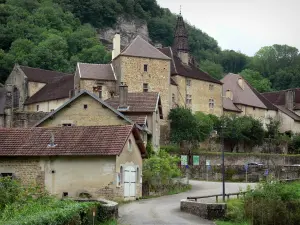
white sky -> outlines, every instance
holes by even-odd
[[[218,42],[222,49],[232,49],[236,51],[240,51],[251,56],[255,54],[261,47],[276,44],[285,44],[296,47],[300,50],[300,0],[156,0],[161,7],[168,8],[174,13],[179,13],[180,5],[182,5],[182,14],[185,20],[205,32],[212,37]]]

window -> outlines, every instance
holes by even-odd
[[[1,173],[1,177],[11,177],[12,178],[13,177],[13,173]]]
[[[209,89],[211,92],[214,88],[214,85],[210,84],[209,85]]]
[[[13,108],[19,108],[19,103],[20,93],[18,89],[19,88],[14,87],[13,92]]]
[[[61,125],[65,127],[68,126],[72,126],[72,124],[70,123],[64,123]]]
[[[187,104],[191,105],[192,103],[192,95],[187,94],[186,97],[186,104]]]
[[[148,92],[149,89],[148,84],[149,83],[143,83],[143,92]]]
[[[188,79],[186,81],[187,86],[191,86],[191,81],[192,80]]]
[[[132,150],[132,143],[131,139],[129,139],[128,144],[128,151],[131,152]]]
[[[175,94],[173,92],[172,97],[172,103],[175,103]]]
[[[39,105],[36,105],[36,111],[39,111]]]
[[[87,109],[88,107],[88,105],[86,104],[84,104],[84,109]]]
[[[98,97],[100,98],[104,97],[102,96],[103,90],[102,86],[96,86],[98,87],[93,87],[93,91],[94,93],[98,93]]]
[[[214,104],[215,104],[213,99],[209,99],[209,107],[210,109],[214,109]]]
[[[119,179],[117,180],[119,180],[118,185],[119,183],[119,187],[123,182],[123,172],[124,174],[123,170],[123,166],[120,167]]]
[[[147,72],[148,70],[148,65],[146,64],[144,64],[144,72]]]

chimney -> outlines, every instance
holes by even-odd
[[[116,58],[120,53],[121,49],[121,37],[119,33],[120,32],[117,32],[114,37],[113,40],[113,45],[112,56],[112,60]]]
[[[226,96],[225,94],[226,98],[228,98],[232,100],[233,100],[233,94],[231,90],[229,88],[226,92]]]
[[[242,78],[238,78],[238,84],[244,91],[244,80]]]
[[[128,108],[128,87],[125,83],[121,83],[121,85],[119,87],[119,105],[118,110],[127,110]]]
[[[55,140],[53,132],[50,132],[51,137],[50,140],[50,144],[49,142],[48,147],[56,147],[57,145],[56,143],[55,145]]]
[[[295,94],[294,90],[287,90],[285,93],[285,107],[289,109],[289,110],[293,110],[294,108],[294,104]]]

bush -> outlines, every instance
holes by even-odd
[[[232,199],[227,202],[226,220],[227,219],[231,221],[237,222],[241,222],[245,221],[245,217],[244,200],[242,199]]]

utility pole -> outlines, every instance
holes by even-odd
[[[224,155],[224,136],[223,134],[224,124],[222,124],[221,129],[221,143],[222,159],[222,192],[223,202],[225,202],[225,170]]]

